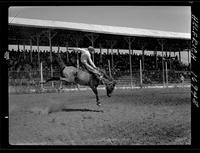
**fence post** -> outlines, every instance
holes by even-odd
[[[42,91],[44,89],[43,86],[43,65],[41,61],[40,66],[40,71],[41,81],[41,83],[42,81],[41,86]]]
[[[168,70],[167,65],[167,61],[165,62],[166,72],[166,85],[168,88]]]
[[[140,59],[140,83],[141,89],[143,84],[142,77],[142,63]]]
[[[62,89],[63,88],[62,84],[62,80],[60,83],[60,85],[59,89]]]
[[[79,63],[79,59],[77,55],[77,68],[81,67],[79,66],[80,64]],[[77,54],[78,54],[78,53],[77,52]]]

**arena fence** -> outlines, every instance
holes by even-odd
[[[173,84],[186,85],[190,85],[190,71],[179,71],[169,70],[165,69],[164,71],[160,70],[142,70],[140,67],[140,70],[134,71],[132,71],[132,76],[129,71],[125,72],[117,72],[114,74],[112,74],[114,78],[117,82],[116,86],[121,87],[140,87],[151,86],[155,86],[159,85],[167,87]],[[40,70],[20,71],[9,71],[9,90],[11,89],[15,90],[17,89],[20,93],[20,90],[31,89],[38,89],[36,90],[48,89],[73,88],[77,87],[74,84],[70,83],[65,83],[57,81],[46,83],[48,84],[41,84],[41,82],[51,77],[51,73],[48,69],[43,69],[42,65],[41,63]],[[60,71],[58,70],[54,70],[53,75],[54,76],[60,76]]]

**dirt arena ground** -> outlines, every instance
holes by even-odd
[[[116,89],[111,98],[107,97],[104,90],[99,90],[99,96],[102,103],[101,107],[96,106],[95,97],[91,90],[85,91],[72,91],[60,93],[26,94],[13,94],[9,95],[9,142],[13,145],[17,144],[38,145],[187,145],[191,144],[191,111],[190,88],[170,88],[166,89]]]

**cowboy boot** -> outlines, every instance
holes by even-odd
[[[99,79],[105,86],[105,80],[103,76],[101,75],[100,74]]]
[[[98,74],[94,73],[96,74],[94,74],[97,79],[104,84],[103,77],[102,75]]]

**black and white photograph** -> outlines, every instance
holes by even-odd
[[[8,10],[8,50],[3,54],[8,66],[8,120],[9,144],[13,146],[22,145],[33,145],[96,146],[104,145],[109,146],[128,145],[132,146],[157,145],[182,145],[186,146],[191,145],[191,58],[191,23],[192,17],[191,6],[10,6]]]

